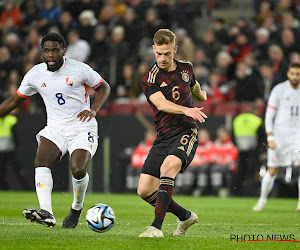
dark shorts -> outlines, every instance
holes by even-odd
[[[192,129],[183,131],[177,134],[167,137],[163,138],[159,138],[155,140],[153,145],[143,166],[141,173],[148,174],[155,177],[160,178],[160,168],[163,162],[168,155],[174,155],[181,159],[182,163],[181,172],[182,174],[189,165],[193,159],[198,145],[198,132],[196,128]]]

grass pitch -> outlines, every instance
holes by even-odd
[[[187,196],[174,196],[174,199],[185,207],[194,211],[199,215],[199,223],[191,227],[185,236],[171,236],[177,226],[176,217],[171,214],[167,214],[163,227],[165,237],[158,239],[138,238],[139,234],[143,232],[152,222],[155,210],[134,194],[87,194],[83,214],[76,229],[66,230],[61,229],[62,222],[69,210],[72,200],[72,193],[53,193],[52,199],[54,212],[58,224],[52,230],[41,225],[30,223],[23,217],[22,212],[24,208],[39,208],[35,192],[9,192],[1,191],[0,196],[0,249],[133,249],[293,249],[300,248],[300,242],[282,241],[262,241],[238,242],[232,238],[236,235],[243,237],[247,235],[244,240],[268,238],[281,239],[285,234],[288,240],[300,241],[300,233],[299,229],[300,213],[296,212],[297,199],[270,199],[264,211],[260,212],[252,212],[252,207],[258,199],[254,198],[230,198],[222,199],[214,197],[202,197],[198,198]],[[116,215],[116,222],[113,228],[105,233],[96,233],[89,229],[85,221],[85,216],[87,209],[97,203],[105,203],[112,207]]]

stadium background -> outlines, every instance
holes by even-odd
[[[125,192],[126,165],[122,156],[126,148],[136,146],[143,138],[146,128],[140,117],[151,123],[152,119],[138,84],[138,80],[143,71],[153,63],[154,59],[151,49],[153,35],[158,28],[170,28],[177,34],[179,49],[176,58],[193,61],[196,77],[208,92],[209,100],[204,106],[209,118],[205,124],[200,126],[207,128],[213,139],[218,127],[224,126],[231,130],[233,117],[247,110],[252,102],[256,105],[259,115],[263,117],[268,95],[273,86],[284,80],[286,67],[291,62],[300,62],[299,34],[299,1],[287,0],[244,1],[240,0],[159,0],[155,1],[145,0],[119,0],[39,1],[0,1],[1,7],[0,23],[1,35],[0,60],[0,94],[1,100],[17,89],[25,73],[35,64],[41,62],[39,40],[49,31],[62,33],[68,43],[67,56],[86,62],[95,68],[112,86],[112,95],[97,117],[99,124],[99,147],[90,168],[93,178],[89,190],[97,192]],[[44,126],[46,119],[43,104],[39,96],[34,96],[14,113],[19,119],[14,131],[18,142],[15,155],[19,163],[19,175],[28,181],[28,187],[24,187],[16,176],[15,170],[10,167],[7,176],[10,190],[33,190],[34,171],[32,165],[36,149],[35,134]],[[69,180],[68,157],[66,156],[54,169],[54,191],[65,191],[69,189]],[[296,188],[295,183],[290,183],[289,188],[275,194],[280,195],[295,196]],[[259,177],[254,188],[258,191]],[[76,34],[82,39],[76,42]],[[91,99],[94,93],[90,90]],[[278,187],[286,188],[286,184]],[[259,169],[257,165],[254,171]]]

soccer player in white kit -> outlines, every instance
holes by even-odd
[[[68,150],[70,157],[70,166],[72,174],[72,178],[74,199],[69,213],[63,222],[62,228],[75,228],[79,220],[89,180],[87,169],[88,163],[95,153],[98,145],[97,124],[95,117],[98,111],[107,99],[110,92],[110,88],[107,82],[96,72],[89,66],[83,63],[70,59],[64,57],[66,50],[66,43],[64,39],[61,35],[53,33],[49,33],[41,40],[43,63],[34,66],[25,76],[17,92],[5,100],[0,106],[0,116],[4,116],[14,109],[28,98],[36,93],[41,95],[45,103],[47,115],[47,126],[37,134],[38,148],[34,162],[35,170],[35,182],[36,190],[40,206],[40,210],[32,209],[24,209],[23,214],[29,221],[41,224],[51,228],[56,225],[56,220],[53,214],[51,196],[53,185],[53,181],[50,167],[60,160]],[[89,87],[93,88],[96,92],[95,101],[90,108],[90,100],[87,91]]]
[[[271,92],[268,102],[265,119],[265,123],[268,145],[268,161],[267,163],[268,169],[262,180],[260,197],[257,203],[253,208],[253,211],[261,211],[266,204],[268,195],[272,189],[279,167],[284,167],[292,165],[293,162],[299,162],[300,156],[300,89],[299,85],[300,77],[300,64],[295,63],[290,65],[287,74],[288,80],[275,86]],[[299,197],[297,209],[300,212],[300,176],[298,182]]]

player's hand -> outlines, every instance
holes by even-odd
[[[203,111],[202,113],[203,107],[199,108],[197,107],[193,107],[195,108],[187,108],[184,110],[184,114],[187,116],[191,117],[195,120],[197,121],[197,120],[201,123],[205,122],[205,119],[203,118],[207,118],[207,117]]]
[[[92,110],[84,110],[80,112],[77,116],[78,119],[79,117],[79,121],[85,122],[84,121],[90,122],[89,121],[96,116],[97,112]]]
[[[275,141],[270,141],[269,140],[268,145],[271,149],[275,150],[277,146],[276,145]]]

